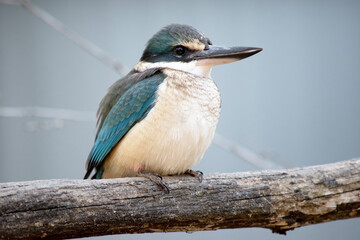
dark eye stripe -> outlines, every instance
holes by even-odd
[[[185,54],[186,50],[187,49],[183,46],[175,46],[173,50],[173,51],[176,57],[177,56],[183,56]]]

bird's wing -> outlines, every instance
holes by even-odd
[[[99,130],[93,147],[89,155],[87,163],[87,172],[84,178],[87,178],[91,173],[94,167],[97,167],[101,165],[107,155],[111,150],[125,135],[135,124],[145,118],[146,116],[153,106],[156,98],[156,91],[158,87],[163,81],[165,77],[161,72],[157,72],[157,73],[138,82],[129,88],[120,96],[116,102],[111,108],[103,121]]]
[[[96,138],[99,133],[104,122],[106,117],[112,108],[122,95],[131,87],[141,81],[152,76],[157,73],[159,73],[160,68],[152,68],[146,70],[142,72],[138,72],[133,70],[128,74],[124,77],[114,83],[109,89],[108,93],[104,97],[101,102],[97,113],[98,121],[97,123],[98,127]]]

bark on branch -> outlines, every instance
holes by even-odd
[[[202,183],[190,176],[181,176],[163,177],[171,192],[166,193],[148,179],[140,178],[131,178],[104,180],[50,180],[4,183],[0,183],[0,238],[5,239],[71,238],[112,234],[132,233],[212,230],[230,228],[258,227],[267,228],[277,233],[282,233],[300,226],[360,216],[360,158],[337,163],[286,170],[223,174],[206,174]]]

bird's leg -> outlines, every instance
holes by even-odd
[[[198,178],[201,183],[203,179],[203,172],[199,171],[195,171],[190,169],[188,169],[183,173],[185,174],[192,175],[190,176],[196,177]]]
[[[138,170],[137,176],[142,177],[144,177],[150,180],[155,183],[163,189],[166,193],[170,193],[170,191],[168,187],[162,180],[162,176],[161,176],[157,174],[152,173],[144,172],[140,170],[139,172]]]

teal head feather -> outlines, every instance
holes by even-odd
[[[212,43],[203,33],[192,27],[188,25],[176,24],[172,24],[163,28],[154,35],[148,42],[142,56],[140,60],[149,62],[170,61],[179,61],[172,53],[175,46],[182,45],[192,43],[196,41],[200,44],[204,45],[206,50]],[[185,62],[188,59],[184,59]]]

